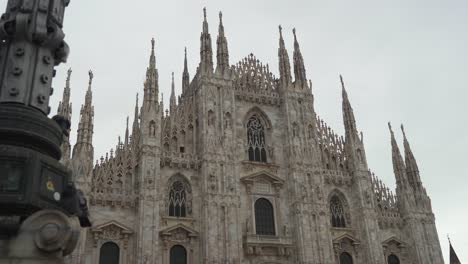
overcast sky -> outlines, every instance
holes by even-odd
[[[123,135],[127,114],[132,118],[136,92],[142,93],[150,49],[150,38],[155,37],[160,89],[164,94],[166,108],[169,100],[171,72],[175,72],[177,93],[181,91],[181,76],[183,65],[183,49],[187,45],[190,74],[192,78],[199,60],[199,38],[202,25],[202,7],[207,6],[209,26],[215,52],[219,10],[223,11],[223,19],[232,65],[252,52],[277,75],[278,24],[282,25],[290,58],[292,58],[293,38],[291,30],[295,27],[306,65],[307,77],[312,79],[316,110],[339,134],[343,132],[339,75],[343,75],[356,116],[358,128],[363,131],[369,167],[388,185],[393,188],[395,183],[392,167],[388,121],[397,127],[403,122],[420,169],[423,182],[431,198],[443,253],[448,259],[448,233],[462,263],[468,263],[468,206],[468,168],[466,164],[468,141],[467,107],[468,37],[468,2],[464,0],[403,0],[381,1],[370,0],[348,1],[323,0],[285,1],[259,0],[214,1],[73,0],[66,12],[65,31],[71,52],[68,63],[60,66],[54,82],[55,92],[51,102],[54,115],[61,96],[68,67],[73,68],[72,82],[73,119],[72,144],[75,140],[80,107],[84,100],[89,69],[94,70],[93,101],[95,108],[95,123],[94,140],[95,160],[117,144],[117,135]],[[397,135],[402,149],[401,134],[399,130]],[[6,1],[1,1],[1,9],[5,9]]]

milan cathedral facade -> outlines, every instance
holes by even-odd
[[[104,264],[170,264],[272,263],[331,264],[371,263],[376,264],[442,264],[443,260],[430,199],[422,183],[416,161],[402,127],[404,138],[402,155],[390,126],[393,166],[397,185],[395,195],[369,169],[362,135],[359,131],[342,77],[342,107],[345,136],[338,136],[316,113],[311,83],[308,79],[295,30],[292,68],[280,28],[278,53],[279,77],[273,76],[267,64],[262,64],[252,53],[236,64],[231,66],[221,13],[216,44],[216,63],[213,62],[212,42],[205,13],[200,40],[200,62],[193,79],[189,75],[186,52],[182,80],[182,93],[177,97],[173,80],[169,107],[166,111],[159,95],[158,73],[153,39],[141,104],[137,96],[132,125],[128,120],[124,136],[108,154],[94,161],[93,138],[92,71],[85,101],[81,108],[76,143],[72,149],[67,137],[62,144],[63,162],[72,170],[76,182],[85,193],[89,203],[93,227],[83,231],[77,249],[67,263]],[[71,114],[69,70],[63,98],[57,113],[70,119]]]

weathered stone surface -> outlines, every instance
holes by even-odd
[[[443,262],[429,198],[422,186],[409,145],[405,143],[407,161],[394,159],[396,177],[413,180],[399,182],[395,195],[368,169],[363,139],[357,131],[355,117],[342,78],[344,137],[338,136],[315,113],[311,83],[307,81],[303,59],[295,31],[293,62],[294,81],[287,51],[281,34],[279,52],[279,78],[273,76],[268,65],[262,64],[252,53],[234,66],[229,66],[227,39],[221,24],[217,41],[217,63],[215,68],[208,25],[205,17],[200,42],[200,66],[191,82],[186,62],[183,73],[182,94],[178,97],[172,92],[168,112],[160,101],[154,39],[146,76],[142,106],[136,103],[132,128],[127,124],[124,140],[93,165],[92,160],[93,109],[89,95],[82,108],[77,141],[71,162],[74,172],[89,200],[94,227],[84,232],[78,248],[69,259],[69,263],[98,264],[104,244],[113,243],[118,246],[120,263],[169,263],[171,249],[181,245],[186,249],[187,263],[308,263],[334,264],[349,255],[355,263],[385,264],[389,255],[396,255],[402,263],[425,264],[439,264]],[[259,235],[254,203],[259,199],[266,199],[273,208],[274,235]]]

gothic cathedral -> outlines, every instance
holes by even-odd
[[[275,77],[267,66],[250,54],[235,65],[230,65],[227,41],[220,12],[215,65],[213,59],[212,42],[205,13],[200,40],[200,61],[194,77],[189,76],[186,52],[182,80],[182,93],[177,97],[173,80],[169,109],[165,110],[159,91],[154,38],[152,45],[141,104],[137,96],[132,126],[128,120],[124,138],[107,154],[94,162],[93,136],[92,71],[84,104],[81,108],[76,143],[72,150],[68,137],[63,141],[63,161],[72,171],[76,182],[88,199],[93,226],[83,231],[77,249],[66,262],[76,264],[307,264],[442,264],[443,260],[430,199],[423,185],[416,161],[402,126],[404,158],[400,151],[389,123],[393,166],[397,185],[395,195],[369,169],[362,135],[358,131],[352,107],[342,78],[342,107],[345,136],[338,136],[315,112],[311,82],[307,80],[303,59],[295,32],[292,70],[280,27],[278,55],[279,77]],[[58,114],[70,119],[70,69]]]

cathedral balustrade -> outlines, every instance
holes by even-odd
[[[109,192],[103,193],[98,193],[94,192],[89,195],[90,204],[92,205],[109,206],[127,208],[134,208],[137,204],[138,199],[138,195],[136,194],[123,194],[107,193]]]
[[[293,242],[293,238],[290,236],[271,236],[261,235],[249,234],[244,236],[244,246],[247,255],[267,255],[288,256],[292,256],[294,246]]]
[[[167,166],[170,167],[182,168],[191,169],[196,169],[198,168],[200,164],[198,156],[193,154],[188,153],[184,153],[173,151],[163,151],[161,157],[161,167]]]
[[[352,185],[353,181],[353,177],[348,173],[344,171],[338,170],[323,169],[322,171],[321,169],[321,173],[324,177],[325,184],[329,184],[337,186],[345,185],[348,186]]]

